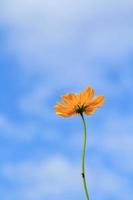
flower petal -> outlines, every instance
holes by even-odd
[[[86,109],[85,112],[86,115],[90,115],[94,113],[96,109],[94,108],[89,108],[91,109]]]
[[[87,105],[90,101],[94,95],[94,91],[91,87],[87,87],[84,91],[80,93],[81,99],[81,105],[85,105],[83,104]]]
[[[104,103],[105,99],[103,96],[96,96],[93,100],[89,105],[90,108],[98,108]]]
[[[71,107],[75,106],[75,102],[76,104],[75,99],[75,94],[69,93],[65,95],[64,95],[61,97],[65,105],[66,104],[68,106],[73,106]]]
[[[71,116],[65,113],[60,112],[56,112],[57,115],[65,117],[68,117]]]
[[[75,114],[75,110],[72,108],[65,106],[60,103],[57,103],[55,107],[55,111],[57,115],[60,115],[66,117],[71,116]]]

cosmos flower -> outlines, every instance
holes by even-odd
[[[97,108],[98,108],[103,104],[105,100],[103,96],[94,96],[94,90],[90,87],[86,87],[81,93],[77,94],[69,93],[63,96],[62,95],[62,99],[63,103],[58,102],[55,106],[55,110],[56,114],[65,117],[69,117],[75,115],[80,115],[82,119],[84,130],[83,144],[82,155],[82,165],[81,174],[82,176],[84,189],[86,197],[86,200],[89,200],[89,195],[86,182],[85,171],[85,155],[86,149],[87,133],[86,122],[85,124],[84,114],[89,115],[93,114]]]
[[[75,115],[83,114],[89,115],[93,114],[96,110],[98,108],[103,104],[105,100],[103,96],[94,96],[94,90],[90,87],[86,87],[81,93],[77,94],[69,93],[61,97],[63,102],[63,103],[58,102],[55,107],[55,110],[56,114],[65,117],[69,117]]]

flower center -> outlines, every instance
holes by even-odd
[[[82,105],[83,106],[77,105],[75,109],[77,113],[81,114],[85,111],[85,107]]]

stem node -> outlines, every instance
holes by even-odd
[[[84,177],[85,179],[85,174],[83,173],[81,173],[83,179]]]

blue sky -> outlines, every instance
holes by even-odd
[[[132,108],[133,96],[132,89],[133,81],[132,77],[133,71],[133,25],[132,21],[133,15],[133,3],[131,0],[123,1],[113,1],[97,0],[93,1],[81,0],[76,1],[64,0],[44,0],[19,0],[2,0],[0,4],[1,9],[0,16],[0,95],[0,170],[0,199],[3,200],[69,200],[75,199],[80,200],[85,199],[80,173],[81,152],[82,138],[82,126],[80,117],[75,117],[66,119],[56,116],[53,108],[56,102],[60,100],[60,96],[69,92],[79,92],[87,86],[95,88],[96,95],[104,95],[106,98],[106,102],[103,107],[96,112],[93,116],[86,117],[88,133],[86,164],[87,180],[91,200],[132,200],[133,174],[132,176],[133,164],[132,154],[133,150],[133,127],[132,123],[133,119],[133,106]]]

